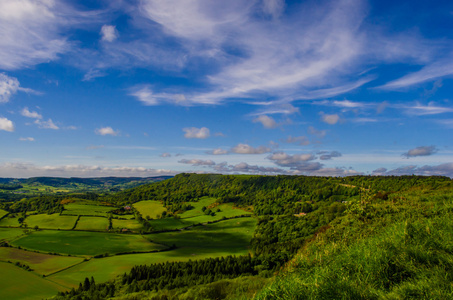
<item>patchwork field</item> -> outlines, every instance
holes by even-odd
[[[11,217],[11,215],[9,215],[0,220],[0,226],[13,227],[19,227],[20,225],[19,221],[17,220],[20,218],[13,216],[15,217]]]
[[[213,224],[201,227],[195,227],[191,230],[187,230],[180,232],[150,234],[145,237],[152,241],[165,243],[170,245],[174,244],[178,247],[174,250],[153,253],[133,254],[105,257],[106,258],[93,259],[75,266],[70,269],[48,276],[51,280],[67,286],[76,286],[89,274],[93,276],[95,280],[101,282],[114,278],[117,274],[121,274],[129,270],[136,265],[166,262],[167,261],[183,261],[231,255],[242,255],[248,253],[248,246],[257,222],[254,218],[241,218],[240,219],[228,220]]]
[[[3,261],[19,262],[23,264],[27,265],[35,272],[41,275],[48,275],[82,262],[85,258],[70,256],[60,256],[43,254],[14,248],[10,247],[0,247],[0,260]]]
[[[135,219],[129,220],[112,219],[112,225],[113,229],[121,229],[125,228],[131,230],[138,230],[142,228],[142,225],[137,221]]]
[[[138,210],[144,219],[148,216],[154,219],[158,217],[158,215],[161,215],[166,209],[162,204],[160,201],[148,200],[144,201],[141,201],[133,204],[134,208]]]
[[[135,251],[151,251],[164,249],[165,247],[161,245],[152,243],[146,239],[139,235],[118,234],[76,231],[51,231],[47,230],[34,232],[13,242],[12,245],[21,247],[25,249],[35,250],[48,253],[56,253],[93,256],[107,253],[111,254]]]
[[[10,241],[15,238],[19,236],[24,235],[24,229],[18,228],[0,228],[0,241],[7,240],[5,241]]]
[[[103,217],[96,217],[82,216],[77,223],[76,230],[90,230],[103,231],[107,231],[109,226],[109,221],[107,218]]]
[[[83,204],[71,203],[66,205],[65,206],[65,210],[63,211],[63,215],[72,215],[93,216],[107,216],[107,212],[114,210],[116,208],[109,206],[103,206],[95,205]]]
[[[63,291],[67,289],[57,284],[39,276],[32,272],[29,272],[22,269],[9,263],[0,262],[0,291],[2,299],[14,300],[17,299],[45,299],[56,295],[57,291]]]
[[[28,216],[25,221],[28,227],[32,228],[37,225],[39,228],[52,229],[61,229],[68,230],[73,228],[77,219],[77,216],[61,216],[57,213],[49,215],[47,214],[41,214]]]
[[[9,212],[6,211],[2,209],[0,209],[0,219],[4,216],[8,214]]]

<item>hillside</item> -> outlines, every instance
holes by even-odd
[[[176,219],[185,213],[182,207],[191,201],[199,201],[204,197],[215,197],[218,203],[232,203],[236,206],[253,211],[258,223],[250,243],[250,254],[246,256],[234,256],[213,260],[194,260],[180,263],[150,264],[134,267],[132,271],[106,283],[90,281],[67,293],[60,293],[60,298],[77,299],[101,299],[111,297],[118,299],[249,299],[254,297],[258,299],[376,299],[432,298],[445,299],[452,297],[453,241],[451,214],[453,210],[453,186],[450,178],[410,176],[398,177],[376,177],[362,176],[342,178],[332,178],[293,176],[232,176],[181,174],[170,180],[139,187],[108,196],[111,202],[135,202],[147,199],[161,199],[169,213],[165,218]]]

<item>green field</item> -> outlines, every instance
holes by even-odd
[[[49,215],[47,214],[41,214],[28,216],[25,221],[28,227],[32,228],[36,226],[40,228],[51,229],[64,229],[68,230],[73,228],[77,219],[77,216],[61,216],[57,213]]]
[[[15,227],[19,227],[20,225],[20,223],[18,221],[18,217],[11,217],[11,215],[9,215],[0,220],[0,226]]]
[[[24,234],[24,229],[18,228],[0,228],[0,240],[3,240],[10,241],[15,238]]]
[[[40,251],[48,253],[57,253],[77,255],[83,255],[92,256],[107,253],[111,254],[134,251],[150,251],[163,249],[164,246],[152,243],[146,239],[139,235],[121,234],[75,231],[45,231],[32,232],[32,233],[13,242],[12,245],[28,249]]]
[[[142,228],[142,226],[139,222],[134,219],[130,220],[126,220],[112,219],[112,225],[113,229],[121,229],[125,228],[131,230],[138,230]]]
[[[109,226],[109,221],[107,218],[103,217],[96,217],[82,216],[77,223],[76,230],[92,230],[103,231],[107,231]]]
[[[49,298],[56,295],[57,292],[66,290],[66,288],[39,276],[32,272],[26,271],[9,263],[0,262],[0,294],[3,299],[13,300],[18,299],[42,299]]]
[[[115,209],[115,207],[107,206],[94,205],[84,204],[71,203],[66,205],[65,206],[65,210],[63,211],[63,215],[74,215],[95,216],[107,216],[107,212],[111,211]]]
[[[14,248],[10,247],[0,247],[0,260],[3,261],[19,262],[28,265],[35,272],[41,275],[47,275],[69,267],[78,263],[82,262],[85,258],[78,257],[74,257],[50,255],[27,251]]]
[[[148,216],[154,219],[158,217],[158,215],[161,215],[166,209],[162,204],[160,201],[147,200],[145,201],[141,201],[133,204],[134,208],[138,210],[144,219]]]
[[[163,242],[170,245],[175,243],[177,248],[173,250],[154,253],[133,254],[113,256],[97,259],[92,259],[67,270],[51,275],[49,278],[54,281],[67,286],[76,286],[89,274],[93,276],[96,281],[102,282],[113,278],[117,275],[126,272],[136,265],[158,263],[169,261],[183,261],[231,255],[242,255],[248,253],[248,246],[257,222],[254,218],[241,218],[239,219],[229,220],[180,232],[150,234],[145,236],[150,240],[158,242]]]
[[[8,212],[4,210],[0,209],[0,219],[4,216],[8,214],[10,212]]]

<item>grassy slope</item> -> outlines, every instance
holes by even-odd
[[[90,230],[103,231],[107,231],[109,226],[109,221],[107,218],[101,217],[96,217],[82,216],[77,223],[76,230]]]
[[[41,231],[34,232],[27,236],[19,239],[11,243],[15,246],[19,246],[23,248],[45,252],[53,252],[76,255],[85,255],[92,256],[107,253],[111,254],[132,251],[149,251],[162,249],[162,246],[151,243],[139,235],[112,234],[106,233],[74,231]]]
[[[65,205],[65,210],[63,211],[63,215],[74,215],[95,216],[107,216],[107,212],[114,210],[116,208],[109,206],[91,205],[81,204],[72,203]]]
[[[388,201],[377,201],[369,205],[365,210],[365,218],[363,213],[351,213],[333,223],[330,228],[307,245],[277,278],[275,282],[260,293],[256,299],[433,299],[453,299],[453,221],[451,217],[453,210],[453,190],[435,191],[421,191],[416,189],[408,193],[392,195]]]
[[[49,278],[54,281],[65,285],[76,286],[89,274],[94,276],[96,282],[102,282],[113,278],[117,275],[128,271],[135,265],[158,263],[169,261],[183,261],[231,255],[240,255],[249,253],[247,248],[256,224],[256,220],[251,218],[241,219],[229,220],[201,227],[195,227],[194,229],[176,233],[171,233],[151,234],[146,237],[156,242],[175,243],[177,248],[173,250],[155,253],[151,253],[127,255],[114,256],[97,259],[93,259],[70,269],[50,276]],[[174,234],[182,234],[179,237]]]
[[[138,210],[142,216],[144,218],[148,216],[151,218],[157,218],[157,216],[162,214],[162,212],[166,211],[166,209],[162,204],[160,201],[148,200],[144,201],[141,201],[133,204],[134,208]]]
[[[28,216],[25,221],[28,227],[32,228],[37,225],[39,228],[52,229],[65,229],[67,230],[72,229],[77,219],[77,216],[61,216],[57,213],[49,215],[47,214],[41,214]]]
[[[22,299],[38,299],[49,298],[55,295],[59,291],[67,290],[65,288],[33,273],[24,270],[9,263],[0,262],[0,298],[9,300]]]

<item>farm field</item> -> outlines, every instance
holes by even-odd
[[[103,231],[107,231],[109,226],[109,221],[107,218],[103,217],[96,217],[82,216],[77,223],[75,230],[90,230]]]
[[[105,206],[95,205],[83,204],[71,203],[66,205],[65,204],[65,209],[62,214],[65,215],[72,215],[93,216],[107,216],[107,212],[111,211],[116,208],[109,206]]]
[[[148,216],[151,218],[155,219],[165,211],[166,211],[166,209],[162,204],[160,201],[150,200],[144,200],[146,201],[141,201],[133,204],[133,207],[139,211],[143,218],[145,218]]]
[[[0,226],[13,227],[19,227],[20,225],[19,221],[18,220],[19,218],[15,216],[13,217],[10,216],[12,215],[9,215],[0,220]]]
[[[0,262],[0,294],[3,299],[13,300],[18,299],[42,299],[49,298],[56,295],[57,292],[66,290],[66,288],[39,276],[32,272],[27,271],[9,263]]]
[[[27,265],[35,272],[41,275],[48,275],[69,267],[84,261],[84,258],[71,256],[60,256],[43,254],[14,248],[10,247],[0,247],[0,260],[3,261],[19,262],[23,264]]]
[[[112,228],[115,229],[121,229],[125,228],[131,230],[138,230],[142,228],[142,226],[139,222],[134,219],[130,220],[112,219]]]
[[[77,216],[61,216],[57,213],[49,215],[47,214],[41,214],[28,216],[25,221],[28,227],[32,228],[36,226],[42,229],[58,229],[69,230],[73,228],[77,219]]]
[[[25,234],[24,231],[24,229],[18,228],[0,228],[0,241],[7,240],[5,241],[9,241],[17,237]]]
[[[165,247],[161,245],[152,243],[146,239],[139,235],[102,233],[98,232],[68,231],[54,231],[47,230],[43,231],[33,232],[27,236],[19,239],[12,243],[13,246],[19,246],[25,249],[34,250],[49,253],[55,253],[92,256],[106,253],[111,254],[134,251],[152,251],[164,249]]]
[[[0,219],[9,213],[9,212],[6,211],[2,209],[0,209]]]
[[[170,245],[175,244],[177,248],[172,250],[153,253],[132,254],[113,256],[96,259],[92,259],[69,269],[49,276],[52,281],[68,286],[76,286],[89,274],[93,276],[96,281],[102,282],[113,278],[117,275],[125,272],[136,265],[158,263],[162,263],[168,261],[184,261],[231,255],[243,255],[249,253],[248,246],[257,222],[254,218],[240,218],[238,219],[222,221],[218,223],[198,227],[180,232],[150,234],[145,237],[151,241],[160,242]]]

